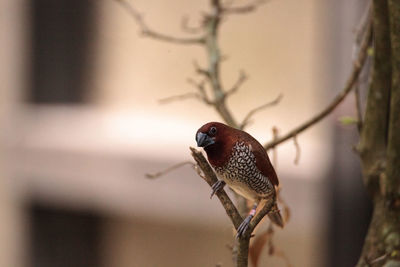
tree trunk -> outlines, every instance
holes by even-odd
[[[373,0],[374,66],[368,96],[364,122],[361,133],[359,149],[363,167],[363,176],[365,185],[372,198],[374,210],[372,218],[361,255],[357,266],[382,266],[389,267],[400,266],[400,0]]]

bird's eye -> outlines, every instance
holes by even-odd
[[[210,136],[211,135],[215,135],[217,131],[216,127],[211,127],[209,131]]]

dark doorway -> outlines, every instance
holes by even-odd
[[[93,57],[93,50],[94,36],[96,20],[95,20],[98,1],[82,0],[30,0],[31,50],[31,60],[30,81],[28,96],[28,101],[35,103],[81,103],[86,102],[89,94],[87,83],[90,77],[91,65],[91,60]]]
[[[88,212],[54,208],[36,204],[30,208],[31,234],[31,267],[95,267],[100,266],[100,254],[99,250],[100,232],[100,225],[101,219],[98,215]]]

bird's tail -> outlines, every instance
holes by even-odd
[[[274,224],[283,228],[284,224],[284,222],[279,210],[277,204],[275,203],[271,210],[268,214],[268,216],[270,219]]]

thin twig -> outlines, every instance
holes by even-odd
[[[258,112],[262,111],[264,109],[278,104],[281,100],[283,96],[281,93],[276,99],[272,101],[255,108],[248,112],[248,113],[243,120],[240,126],[240,129],[244,129],[248,124],[249,123],[252,116]]]
[[[249,228],[250,228],[250,231],[248,231],[248,234],[252,234],[251,233],[262,219],[270,212],[276,201],[276,199],[274,196],[273,198],[267,199],[264,205],[261,210],[257,213],[253,219],[251,220]]]
[[[277,149],[278,148],[274,147],[272,153],[272,160],[275,171],[277,171],[278,159],[278,154]],[[277,127],[275,126],[272,128],[273,140],[277,140],[279,133],[279,131]]]
[[[135,9],[131,3],[126,0],[114,0],[120,4],[129,14],[139,26],[143,35],[160,40],[173,43],[180,44],[201,44],[205,43],[205,38],[201,37],[189,38],[177,37],[165,34],[151,30],[148,26],[144,21],[141,14]]]
[[[294,164],[298,165],[300,159],[301,153],[301,149],[298,143],[297,139],[297,135],[296,134],[293,138],[294,144],[296,151],[296,155],[294,160]]]
[[[354,93],[356,110],[357,118],[357,124],[358,132],[361,133],[363,120],[362,115],[361,106],[360,91],[360,87],[359,82],[357,82],[354,87]]]
[[[240,72],[239,76],[237,80],[230,90],[226,91],[224,95],[226,97],[235,93],[248,78],[248,77],[244,71],[240,71]]]
[[[367,6],[366,4],[365,10],[360,20],[358,25],[355,29],[356,39],[356,43],[358,46],[362,42],[363,36],[364,36],[367,29],[367,25],[368,25],[367,21],[371,20],[372,16],[372,1],[368,1]]]
[[[222,8],[222,12],[226,14],[244,14],[255,11],[258,7],[269,1],[267,0],[257,0],[252,3],[247,5],[235,7],[232,7],[230,3],[229,6],[225,5],[226,6]]]
[[[213,105],[214,103],[214,101],[210,100],[208,96],[207,95],[205,87],[205,80],[202,81],[198,83],[193,80],[189,78],[187,81],[190,84],[196,88],[199,92],[202,100],[205,104],[209,105]]]
[[[201,101],[203,101],[202,97],[200,94],[192,92],[188,92],[190,93],[187,93],[179,95],[175,95],[163,98],[158,100],[159,103],[162,104],[166,104],[175,101],[179,101],[189,99],[197,99]]]
[[[371,261],[369,261],[370,264],[374,264],[385,259],[388,255],[386,252],[385,254],[384,254],[379,257],[378,257],[375,259]]]
[[[182,30],[188,33],[193,34],[197,34],[203,30],[204,29],[200,26],[194,27],[189,26],[189,20],[188,16],[183,16],[181,22],[181,26]]]
[[[194,86],[198,91],[198,93],[193,92],[183,93],[185,94],[175,95],[171,96],[160,99],[157,101],[161,104],[166,104],[175,101],[180,101],[190,99],[196,99],[208,105],[213,105],[213,103],[208,97],[205,89],[204,86],[205,81],[204,80],[199,83],[198,83],[191,79],[188,79],[188,83]]]
[[[366,36],[364,36],[357,59],[353,65],[353,69],[350,76],[347,81],[345,86],[342,90],[325,109],[309,120],[300,125],[289,132],[285,135],[276,140],[266,144],[263,146],[266,150],[270,149],[292,138],[320,121],[332,112],[343,100],[353,88],[358,78],[367,57],[367,51],[371,40],[372,32],[371,21],[368,21],[368,25],[366,33]]]
[[[200,66],[196,60],[194,60],[193,63],[193,65],[195,69],[196,73],[200,74],[204,76],[209,79],[210,78],[210,74],[208,70],[205,69],[200,67]]]
[[[164,170],[154,173],[150,174],[150,173],[145,174],[146,178],[153,179],[157,178],[166,174],[174,170],[186,165],[190,165],[193,167],[195,167],[195,165],[194,163],[189,161],[184,161],[186,162],[181,162],[177,164],[171,166]]]

